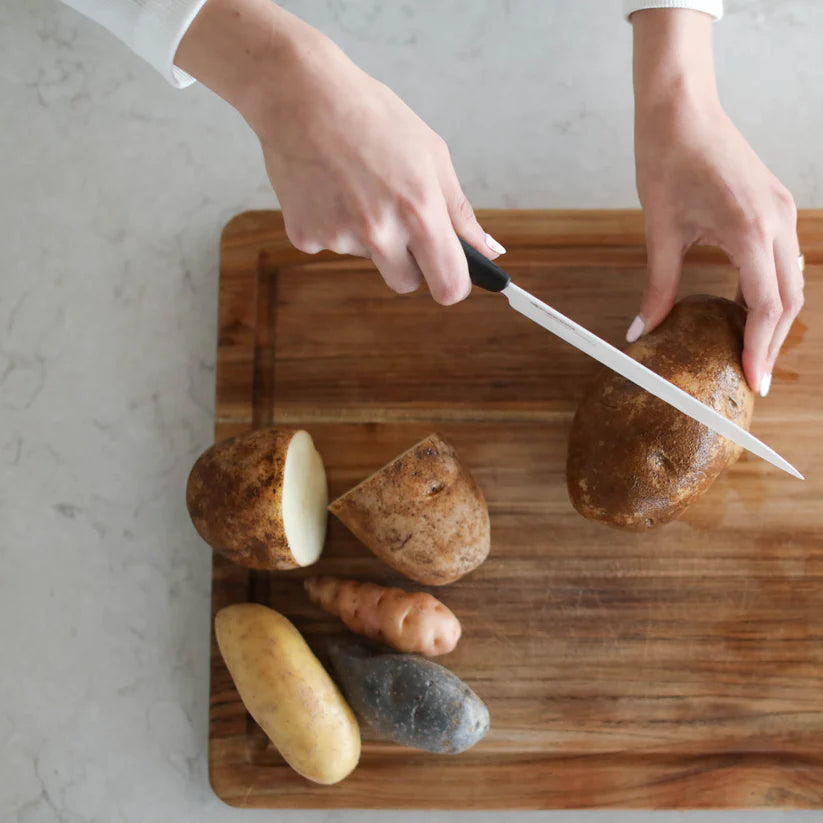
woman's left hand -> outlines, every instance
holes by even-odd
[[[711,56],[711,19],[701,13],[681,10],[653,10],[634,13],[636,114],[635,139],[638,193],[644,210],[649,273],[640,311],[626,337],[634,340],[663,321],[676,300],[685,250],[696,243],[721,247],[740,271],[738,298],[748,309],[742,362],[750,387],[764,396],[768,393],[775,361],[793,322],[803,304],[803,277],[796,229],[797,213],[791,194],[765,166],[722,109],[716,94]]]

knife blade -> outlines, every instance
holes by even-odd
[[[505,295],[511,307],[524,316],[683,413],[798,479],[805,479],[801,473],[771,448],[732,421],[586,329],[515,284],[504,270],[486,258],[460,237],[468,263],[472,282],[480,288]]]

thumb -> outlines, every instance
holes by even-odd
[[[451,221],[456,233],[486,257],[492,260],[505,253],[506,249],[480,226],[472,207],[462,190],[456,178],[453,173],[444,193]]]
[[[627,333],[627,340],[632,343],[643,334],[650,332],[663,321],[670,311],[676,300],[682,271],[683,243],[676,229],[647,234],[648,276],[642,299],[640,312],[631,324]]]

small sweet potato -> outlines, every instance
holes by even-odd
[[[350,630],[386,644],[402,652],[414,652],[430,657],[448,653],[454,649],[461,635],[461,626],[456,616],[436,598],[426,592],[406,592],[398,588],[389,588],[373,583],[324,576],[305,579],[304,586],[312,601],[328,612],[339,617]]]

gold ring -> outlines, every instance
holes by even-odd
[[[798,256],[797,260],[798,266],[802,274],[803,271],[804,273],[805,263],[805,259],[803,254],[802,253]]]

